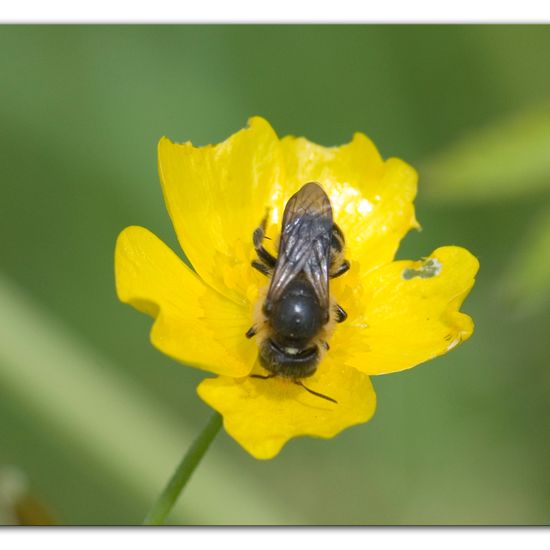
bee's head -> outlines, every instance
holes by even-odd
[[[282,345],[301,347],[314,337],[325,323],[325,314],[311,285],[306,280],[296,279],[288,285],[280,299],[270,304],[269,319],[272,328],[275,333],[275,339]]]

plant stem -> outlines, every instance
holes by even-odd
[[[204,429],[198,436],[193,443],[174,472],[171,478],[162,492],[151,508],[144,521],[144,525],[162,525],[170,512],[191,476],[197,466],[206,452],[209,446],[221,428],[222,422],[222,418],[220,414],[215,412]]]

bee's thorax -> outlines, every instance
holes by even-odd
[[[281,347],[290,348],[303,349],[307,343],[316,336],[325,322],[323,311],[313,288],[309,282],[302,278],[298,278],[289,284],[280,300],[271,304],[268,315],[268,321],[274,333],[274,338]]]

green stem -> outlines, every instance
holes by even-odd
[[[174,472],[171,478],[162,492],[151,508],[144,521],[144,525],[162,525],[176,502],[180,494],[189,480],[192,474],[206,452],[209,446],[221,428],[222,422],[222,418],[220,414],[215,412],[206,426],[193,443]]]

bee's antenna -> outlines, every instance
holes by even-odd
[[[294,380],[294,383],[300,386],[310,393],[314,395],[332,402],[338,404],[336,400],[330,397],[312,390],[304,385],[300,380]],[[266,380],[277,376],[277,374],[273,373],[268,375],[250,374],[249,377],[254,378]]]
[[[314,391],[305,386],[301,381],[297,380],[293,381],[298,385],[304,388],[305,390],[314,395],[332,402],[336,404],[338,404],[338,402],[334,399],[330,397],[320,393]]]

